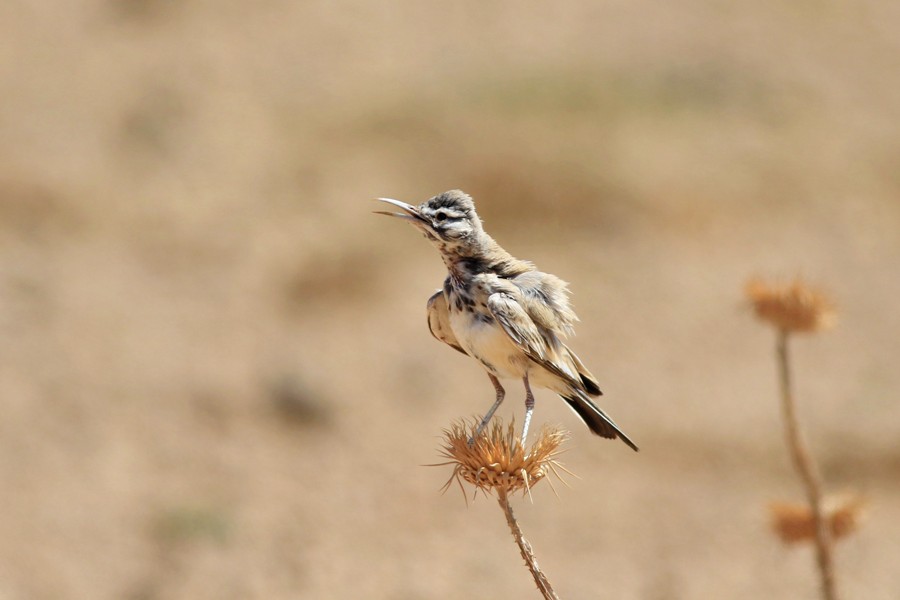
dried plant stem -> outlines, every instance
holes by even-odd
[[[796,470],[800,476],[812,512],[815,535],[816,557],[820,574],[823,600],[837,600],[833,563],[831,534],[827,520],[823,514],[822,499],[822,481],[798,424],[792,388],[788,349],[789,332],[780,329],[777,340],[777,352],[779,367],[779,377],[781,388],[782,410],[786,431],[787,444]]]
[[[539,567],[530,544],[525,538],[521,530],[515,517],[506,492],[503,488],[498,488],[498,501],[506,517],[507,523],[520,550],[521,555],[530,571],[539,590],[545,599],[550,600],[559,600],[549,581]]]

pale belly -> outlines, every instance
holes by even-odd
[[[463,349],[470,355],[478,359],[488,371],[499,377],[513,377],[517,379],[523,377],[530,361],[517,347],[496,321],[485,322],[472,313],[461,311],[450,311],[450,327]]]
[[[460,344],[467,353],[480,361],[488,371],[498,377],[520,379],[536,365],[529,360],[503,330],[501,326],[494,320],[486,322],[471,312],[459,311],[451,311],[449,316],[451,328]]]
[[[449,324],[457,340],[466,353],[480,361],[487,371],[501,379],[522,379],[527,373],[531,384],[536,387],[549,389],[561,394],[570,392],[569,385],[558,376],[530,359],[525,354],[506,333],[498,322],[491,316],[478,314],[471,310],[463,310],[454,307],[455,303],[448,298]]]

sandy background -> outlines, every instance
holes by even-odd
[[[641,453],[592,437],[555,396],[539,392],[535,422],[559,423],[573,431],[564,462],[580,476],[556,498],[543,484],[517,511],[543,566],[563,598],[674,599],[816,598],[810,549],[782,547],[767,528],[767,502],[801,497],[784,451],[777,409],[772,333],[754,321],[742,303],[741,286],[751,274],[804,275],[825,287],[841,307],[839,327],[793,345],[801,413],[831,490],[855,489],[870,498],[869,522],[839,546],[837,561],[844,598],[896,599],[900,591],[900,312],[900,4],[892,1],[756,3],[679,2],[459,3],[101,0],[62,3],[11,0],[0,7],[0,599],[537,598],[494,501],[479,498],[467,507],[457,489],[439,495],[449,470],[419,466],[436,461],[441,428],[487,409],[494,393],[478,366],[430,338],[423,303],[444,277],[437,255],[409,226],[371,215],[375,195],[417,202],[450,187],[473,193],[488,230],[511,252],[569,280],[582,321],[572,345],[602,382],[604,406],[642,447]],[[512,383],[502,417],[521,416],[522,389]]]

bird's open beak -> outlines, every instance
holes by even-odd
[[[377,198],[376,200],[384,202],[400,208],[403,212],[377,211],[373,211],[376,213],[403,219],[414,225],[421,226],[428,225],[428,221],[423,217],[415,206],[397,200],[386,198]]]

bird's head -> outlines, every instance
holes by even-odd
[[[481,222],[475,210],[474,202],[470,196],[459,190],[451,190],[433,197],[417,206],[410,205],[400,201],[387,198],[378,198],[378,200],[399,208],[404,212],[375,211],[378,213],[403,219],[418,229],[444,254],[450,253],[467,254],[480,247],[483,230]]]

